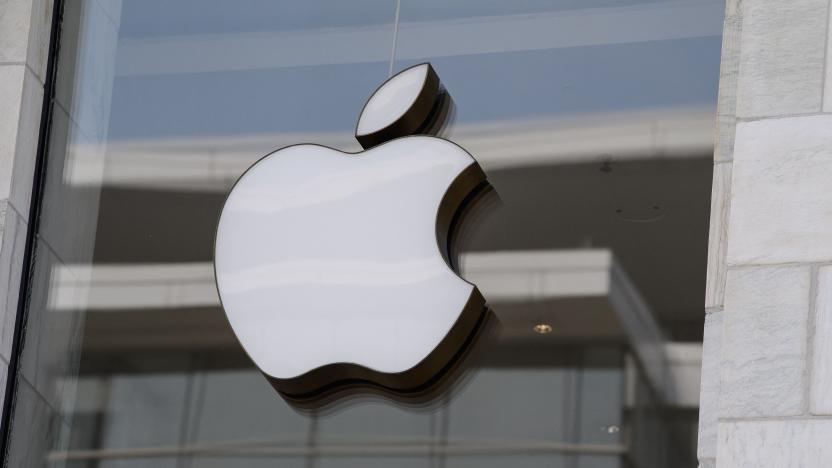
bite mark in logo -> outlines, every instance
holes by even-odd
[[[241,176],[229,194],[219,220],[215,243],[215,270],[218,292],[227,317],[245,351],[278,391],[290,398],[304,399],[350,385],[367,384],[402,393],[417,392],[431,385],[457,358],[483,321],[486,303],[476,287],[459,277],[452,268],[452,234],[459,216],[472,196],[487,186],[486,177],[474,158],[457,144],[429,135],[447,110],[447,96],[430,64],[421,64],[402,71],[381,85],[365,104],[355,134],[365,151],[352,154],[313,144],[300,144],[280,149],[259,160]]]

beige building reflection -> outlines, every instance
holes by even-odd
[[[47,457],[54,466],[259,466],[344,465],[367,466],[533,466],[558,463],[572,467],[660,466],[657,446],[690,460],[698,400],[701,320],[714,120],[712,106],[679,107],[458,123],[447,136],[474,154],[489,175],[504,203],[463,246],[462,275],[479,285],[501,322],[497,338],[482,347],[464,384],[431,405],[415,408],[372,397],[333,411],[304,412],[287,406],[253,367],[235,339],[218,304],[210,255],[216,214],[229,187],[256,159],[283,146],[307,141],[357,152],[349,133],[312,132],[111,141],[108,137],[113,80],[126,77],[386,61],[391,52],[375,45],[389,39],[389,28],[372,26],[288,32],[190,36],[161,39],[119,39],[120,8],[93,1],[68,2],[67,22],[83,32],[62,47],[64,72],[55,110],[45,210],[51,217],[42,224],[35,292],[28,327],[41,332],[26,345],[39,370],[24,369],[23,377],[57,417],[58,441]],[[664,1],[611,8],[400,24],[397,59],[404,60],[676,39],[717,35],[708,18],[722,15],[721,1]]]

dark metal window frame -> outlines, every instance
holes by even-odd
[[[39,129],[28,221],[18,299],[9,365],[0,425],[0,453],[2,453],[2,466],[8,466],[8,460],[13,414],[17,391],[17,384],[19,376],[20,356],[23,344],[31,292],[31,284],[37,243],[46,170],[55,95],[55,85],[63,9],[63,0],[53,0],[53,5],[44,92]]]

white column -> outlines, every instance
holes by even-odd
[[[728,0],[725,28],[713,191],[698,454],[701,467],[741,467],[832,466],[832,399],[832,284],[832,199],[832,106],[823,89],[831,83],[826,68],[830,0]]]
[[[9,0],[0,5],[0,193],[0,405],[4,394],[18,299],[29,206],[40,121],[52,14],[52,0]]]

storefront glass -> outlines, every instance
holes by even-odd
[[[664,342],[701,343],[713,137],[723,6],[718,0],[563,0],[510,2],[386,0],[335,1],[67,0],[64,6],[42,208],[25,320],[8,453],[8,466],[122,467],[319,466],[548,466],[578,468],[694,466],[696,407],[668,403],[688,389],[669,390]],[[310,141],[347,151],[361,150],[352,133],[365,100],[391,73],[424,61],[431,61],[455,103],[455,119],[444,134],[479,159],[498,195],[461,238],[463,276],[479,283],[500,324],[475,345],[452,384],[423,401],[404,401],[370,393],[322,406],[296,407],[283,400],[252,365],[229,328],[216,296],[211,262],[215,227],[224,197],[237,178],[257,159],[282,146]]]

